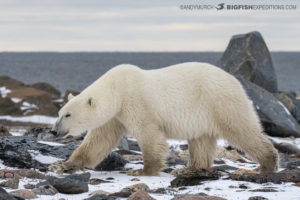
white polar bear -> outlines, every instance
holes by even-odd
[[[88,134],[82,143],[73,153],[67,162],[53,164],[49,169],[53,170],[58,169],[62,172],[72,172],[85,167],[94,168],[117,144],[124,132],[130,132],[137,140],[143,153],[144,169],[136,171],[132,174],[139,175],[158,175],[160,170],[165,166],[164,161],[168,153],[167,138],[182,139],[188,140],[190,156],[189,166],[195,169],[210,168],[214,158],[217,138],[223,138],[231,144],[246,153],[261,164],[261,170],[271,172],[278,170],[278,154],[268,139],[264,136],[259,120],[252,104],[238,80],[231,75],[219,68],[209,64],[192,62],[179,64],[156,70],[144,70],[132,65],[121,65],[114,67],[74,98],[70,97],[70,101],[59,111],[59,118],[54,127],[59,136],[71,135],[76,136],[88,129]]]

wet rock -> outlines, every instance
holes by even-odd
[[[113,152],[112,152],[99,164],[95,167],[95,170],[98,171],[106,171],[119,170],[123,168],[126,164],[127,162],[120,154]]]
[[[6,127],[5,127],[1,125],[0,126],[0,136],[11,136],[11,135]]]
[[[43,91],[48,92],[46,93],[50,94],[51,98],[58,99],[56,98],[60,98],[61,94],[60,91],[59,91],[51,85],[47,83],[41,82],[39,83],[35,83],[31,85],[30,86],[30,87]]]
[[[73,144],[69,144],[62,146],[52,146],[40,143],[38,143],[36,138],[29,137],[23,136],[12,136],[8,137],[0,137],[0,158],[6,166],[22,168],[33,168],[45,171],[50,163],[43,163],[35,159],[35,155],[31,152],[37,152],[43,155],[57,157],[55,158],[66,159],[70,156],[77,146]],[[14,147],[18,146],[18,148]]]
[[[263,38],[259,32],[251,32],[246,34],[234,35],[231,39],[228,46],[225,51],[221,58],[218,62],[217,66],[234,75],[239,75],[243,76],[246,80],[250,81],[272,93],[277,92],[277,79],[273,65],[270,53],[263,39]]]
[[[0,200],[24,200],[24,198],[16,197],[15,196],[8,193],[2,188],[0,186]]]
[[[47,127],[36,127],[38,128],[33,128],[28,131],[24,133],[24,136],[27,136],[34,137],[40,140],[49,140],[55,138],[56,132],[50,130],[53,128]]]
[[[245,181],[257,183],[261,183],[272,182],[278,184],[282,183],[283,182],[300,182],[300,169],[296,168],[297,169],[291,168],[287,169],[286,169],[277,173],[259,173],[261,174],[255,173],[233,173],[229,176],[232,180]]]
[[[7,187],[13,189],[18,189],[19,185],[19,179],[18,177],[14,177],[6,181],[0,183],[0,186],[3,187]]]
[[[283,142],[284,143],[274,144],[274,147],[279,150],[279,152],[281,152],[287,154],[300,154],[300,149],[295,145],[289,143]]]
[[[37,195],[31,191],[23,189],[19,189],[21,190],[16,190],[9,193],[18,197],[20,197],[26,199],[33,199],[37,198]]]
[[[215,170],[211,169],[212,170],[208,170],[202,169],[204,170],[183,170],[176,178],[171,181],[171,185],[172,187],[189,186],[198,185],[202,184],[203,181],[212,180],[216,180],[220,178],[221,174]]]
[[[111,196],[110,196],[103,194],[98,194],[94,195],[91,197],[84,199],[85,200],[114,200],[118,198]]]
[[[79,175],[78,174],[74,174],[74,175],[70,175],[64,178],[49,177],[48,176],[47,181],[37,184],[36,187],[40,187],[45,185],[50,184],[57,189],[60,193],[69,194],[76,194],[83,193],[88,191],[88,183],[87,185],[88,180],[86,179],[86,175],[84,174]],[[78,175],[79,176],[73,176],[76,175]]]
[[[31,191],[38,195],[54,195],[58,193],[58,190],[57,192],[56,188],[51,185],[44,185],[37,188],[35,188]]]
[[[249,197],[248,200],[267,200],[269,199],[261,196],[252,196],[254,197]]]
[[[129,196],[127,200],[156,200],[152,197],[146,192],[142,190],[137,190],[137,191],[133,193],[133,194]]]
[[[260,119],[266,133],[271,136],[286,137],[292,136],[296,137],[300,137],[300,126],[294,118],[281,102],[275,98],[273,94],[270,93],[266,90],[246,80],[241,77],[237,77],[242,84],[253,103],[255,107]]]
[[[129,150],[137,151],[141,151],[141,150],[139,146],[137,141],[129,139],[127,139],[128,144],[129,148]]]

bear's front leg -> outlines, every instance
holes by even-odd
[[[76,149],[68,160],[64,162],[60,162],[52,164],[49,168],[50,171],[55,171],[58,173],[73,173],[79,170],[83,170],[85,167],[89,168],[93,168],[103,160],[111,151],[117,144],[124,131],[124,128],[117,120],[113,119],[101,127],[89,131],[87,135],[79,147]]]
[[[160,131],[159,128],[148,128],[146,132],[139,134],[134,134],[134,135],[137,139],[142,151],[143,157],[144,168],[139,170],[129,170],[128,173],[129,175],[138,176],[158,176],[161,169],[165,168],[166,167],[165,162],[166,156],[167,158],[168,149],[168,145],[167,145],[165,137],[164,132]]]

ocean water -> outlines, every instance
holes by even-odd
[[[159,68],[178,63],[193,61],[207,62],[215,65],[223,53],[219,52],[193,52],[189,53],[185,52],[171,53],[129,53],[124,52],[102,53],[95,52],[83,53],[50,53],[46,52],[36,53],[5,53],[0,53],[0,75],[7,75],[28,84],[39,82],[45,82],[49,83],[64,93],[68,89],[80,91],[97,79],[108,70],[116,65],[125,63],[137,65],[145,69],[152,69]],[[300,52],[272,52],[272,57],[278,80],[279,89],[286,91],[296,91],[300,97]]]

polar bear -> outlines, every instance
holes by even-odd
[[[60,137],[69,135],[76,136],[85,131],[89,132],[81,144],[66,162],[56,163],[50,166],[50,170],[72,173],[85,167],[93,168],[117,145],[120,138],[125,132],[131,133],[137,140],[142,150],[144,166],[142,170],[133,171],[131,175],[158,175],[161,169],[165,166],[164,161],[168,153],[167,138],[184,139],[188,141],[190,157],[189,167],[196,170],[210,168],[214,159],[217,139],[224,138],[232,145],[243,151],[259,163],[262,172],[275,172],[278,168],[278,154],[271,143],[264,135],[258,117],[252,104],[238,80],[218,67],[205,63],[190,62],[153,70],[144,70],[134,65],[124,64],[115,67],[110,70],[75,97],[71,95],[68,102],[59,112],[59,117],[53,128]]]

